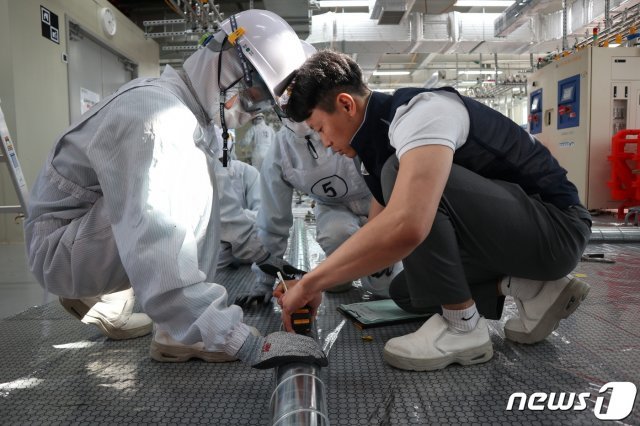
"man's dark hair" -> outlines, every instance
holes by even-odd
[[[293,82],[287,90],[290,90],[288,102],[284,107],[284,111],[291,120],[299,122],[306,120],[310,115],[313,109],[317,107],[329,113],[333,112],[335,108],[335,98],[337,94],[343,92],[351,94],[364,96],[368,93],[368,89],[362,78],[362,73],[357,63],[345,54],[329,50],[322,50],[313,55],[296,71]]]

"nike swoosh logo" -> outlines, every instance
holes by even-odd
[[[474,313],[471,317],[467,318],[460,318],[464,321],[468,321],[474,317],[477,312],[474,312]]]

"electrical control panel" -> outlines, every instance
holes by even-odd
[[[558,81],[557,127],[559,129],[563,129],[580,126],[580,75],[574,75],[574,76]]]
[[[602,47],[589,47],[571,53],[538,70],[528,77],[529,109],[529,131],[551,151],[562,167],[566,169],[568,178],[576,185],[581,202],[589,209],[615,209],[620,202],[613,199],[607,182],[611,181],[611,166],[608,158],[611,154],[612,137],[622,130],[640,129],[640,53],[640,49],[627,47],[606,48]]]
[[[543,119],[542,116],[543,98],[542,94],[543,89],[538,89],[530,94],[529,115],[529,132],[532,134],[537,134],[541,133],[542,129],[542,123]]]

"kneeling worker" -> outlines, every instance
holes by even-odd
[[[364,84],[359,66],[347,55],[323,50],[310,57],[296,73],[286,92],[289,97],[283,111],[294,121],[305,122],[320,135],[324,144],[349,157],[358,156],[364,165],[363,175],[374,197],[384,209],[323,262],[280,296],[286,328],[291,330],[291,313],[307,304],[318,307],[322,290],[402,260],[405,270],[392,281],[390,295],[404,310],[436,313],[414,333],[390,339],[385,345],[384,360],[398,368],[410,370],[435,370],[453,363],[472,364],[490,361],[493,351],[486,319],[500,319],[505,295],[514,296],[520,314],[505,323],[506,338],[520,343],[536,343],[548,337],[562,319],[572,314],[590,290],[586,283],[567,275],[573,270],[589,240],[591,222],[589,212],[581,205],[576,188],[547,148],[511,120],[496,111],[449,88],[432,89],[406,88],[389,95],[372,91]]]

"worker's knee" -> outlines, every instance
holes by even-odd
[[[328,256],[331,253],[359,229],[359,227],[353,224],[340,221],[327,221],[322,227],[317,229],[317,233],[316,240]]]

